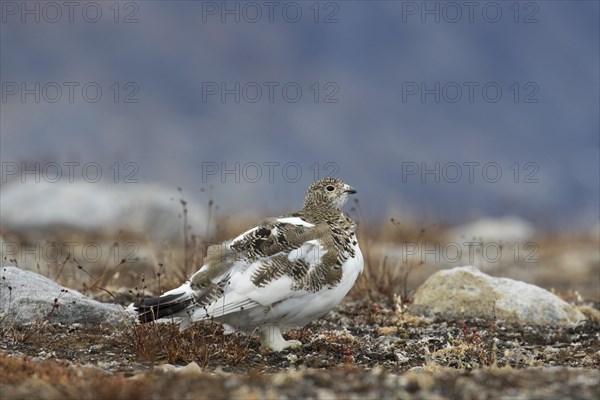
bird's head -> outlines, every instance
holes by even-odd
[[[304,205],[305,209],[321,210],[328,209],[340,209],[345,203],[349,195],[356,193],[356,190],[352,187],[346,184],[340,179],[328,177],[315,182],[308,189]]]

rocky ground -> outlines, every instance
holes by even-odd
[[[402,310],[400,305],[383,302],[353,301],[344,303],[326,317],[301,330],[290,332],[288,337],[304,342],[301,348],[275,353],[259,349],[259,339],[243,335],[223,335],[220,325],[209,323],[198,324],[182,334],[171,324],[94,326],[77,324],[63,325],[45,321],[22,326],[3,327],[0,350],[3,399],[32,398],[141,398],[298,398],[500,398],[572,398],[597,399],[600,382],[600,326],[598,321],[588,321],[572,328],[509,327],[493,321],[474,320],[438,322],[412,316]]]

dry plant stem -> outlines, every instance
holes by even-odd
[[[177,188],[181,196],[180,200],[179,200],[182,207],[183,234],[183,253],[184,257],[183,264],[183,279],[187,278],[189,271],[189,235],[188,216],[187,201],[183,197],[183,192],[182,188]]]

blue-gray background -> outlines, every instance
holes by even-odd
[[[72,22],[64,5],[60,19],[52,7],[44,9],[44,2],[26,2],[34,14],[25,13],[22,2],[3,2],[1,32],[1,158],[4,166],[22,162],[95,162],[102,166],[105,180],[113,181],[111,166],[117,161],[123,175],[127,161],[136,164],[135,179],[184,188],[189,196],[201,198],[200,189],[211,187],[223,211],[239,212],[241,208],[277,212],[297,207],[308,183],[316,176],[332,172],[358,188],[363,211],[370,220],[396,215],[425,220],[458,222],[482,215],[518,214],[545,228],[587,228],[598,223],[600,195],[599,58],[599,3],[595,1],[556,1],[471,3],[473,12],[462,2],[372,2],[362,1],[314,2],[276,3],[271,21],[266,3],[206,2],[177,1],[121,2],[116,15],[114,2],[95,2],[83,12],[86,1],[74,8]],[[236,103],[234,95],[208,94],[214,83],[232,88],[251,84]],[[95,103],[83,97],[82,86],[91,82],[102,87],[102,97]],[[412,95],[405,91],[423,83],[433,89],[440,83],[439,103],[434,94]],[[31,95],[11,94],[15,84],[33,88],[40,82],[40,103]],[[282,87],[290,82],[303,90],[298,102],[283,97]],[[239,183],[234,174],[206,174],[216,166],[234,170],[239,162]],[[438,183],[434,174],[420,175],[422,166],[433,170],[438,162],[441,175]],[[49,82],[63,86],[62,98],[52,104],[55,95]],[[495,91],[481,92],[485,85],[502,88],[502,95],[494,103]],[[479,162],[471,183],[465,162]],[[252,82],[263,86],[262,97],[255,103]],[[269,101],[265,82],[276,82],[273,101]],[[71,103],[65,82],[77,82]],[[474,82],[474,98],[469,102],[466,82]],[[489,162],[503,173],[495,183],[496,168],[481,170]],[[462,167],[462,176],[455,184],[455,163]],[[462,97],[453,103],[457,85],[463,89]],[[439,11],[439,22],[423,8]],[[300,166],[301,178],[293,184],[297,171],[289,166]],[[99,8],[103,12],[97,23],[90,22]],[[239,11],[239,16],[224,13],[224,7]],[[420,171],[413,176],[405,173],[416,165]],[[256,180],[256,164],[262,166],[262,176]],[[119,86],[119,99],[115,100],[115,81]],[[123,102],[126,94],[138,103]],[[266,163],[272,163],[272,183]],[[315,103],[315,81],[320,89]],[[294,23],[298,9],[303,15]],[[263,14],[256,17],[256,4]],[[35,20],[38,6],[40,23]]]

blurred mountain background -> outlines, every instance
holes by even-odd
[[[134,2],[79,2],[71,9],[59,2],[2,2],[0,67],[2,84],[0,155],[2,159],[2,192],[5,199],[10,188],[37,178],[24,170],[37,168],[42,181],[55,180],[57,163],[61,168],[60,183],[67,184],[70,164],[75,180],[116,185],[135,191],[136,184],[162,185],[177,195],[181,186],[189,199],[206,203],[208,191],[223,213],[279,214],[299,208],[309,182],[332,173],[356,187],[364,219],[374,223],[390,216],[403,220],[461,223],[485,216],[517,215],[542,229],[588,230],[598,226],[600,195],[600,111],[599,2],[588,1],[486,2],[424,2],[353,1],[319,2],[249,2],[138,1]],[[64,207],[78,207],[74,199]],[[11,212],[3,206],[3,218]]]

